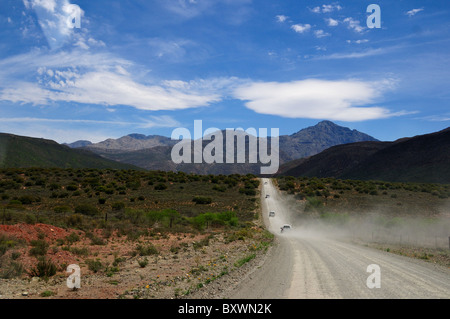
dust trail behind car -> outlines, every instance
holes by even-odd
[[[250,298],[405,298],[450,298],[450,270],[446,267],[442,267],[416,259],[396,255],[383,251],[352,243],[347,240],[351,234],[348,227],[331,226],[314,219],[297,218],[302,209],[299,204],[277,190],[271,179],[263,179],[261,199],[263,219],[268,229],[276,235],[276,241],[264,263],[243,279],[233,290],[222,297],[243,299]],[[371,274],[367,270],[376,265],[380,270],[380,287],[373,288],[368,282]],[[285,223],[292,226],[291,230],[281,233],[280,229]],[[275,216],[269,217],[269,211],[275,212]],[[357,226],[364,230],[361,224]]]

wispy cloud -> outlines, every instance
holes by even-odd
[[[409,16],[410,17],[411,17],[424,10],[424,8],[417,8],[406,12],[405,14]]]
[[[316,30],[315,29],[314,34],[316,38],[321,38],[326,37],[331,35],[323,30]]]
[[[221,100],[220,92],[195,91],[194,87],[191,91],[184,91],[162,83],[150,84],[133,77],[133,72],[128,72],[128,68],[136,68],[132,62],[103,53],[94,54],[84,51],[75,50],[71,52],[64,52],[47,55],[37,51],[23,55],[13,57],[0,61],[0,100],[18,103],[29,103],[37,105],[43,105],[53,102],[71,102],[112,106],[127,105],[138,109],[151,111],[164,110],[176,110],[206,106]],[[33,76],[27,81],[22,77],[29,77]],[[18,79],[11,78],[11,74],[15,75]]]
[[[348,17],[343,20],[344,23],[346,23],[348,28],[358,33],[362,33],[365,29],[366,28],[360,25],[360,21],[356,20],[351,17]]]
[[[0,123],[1,131],[13,134],[54,140],[60,143],[73,142],[77,140],[88,140],[94,143],[102,141],[108,138],[117,138],[130,133],[130,128],[144,132],[148,132],[150,129],[167,128],[174,128],[182,126],[179,122],[170,116],[146,116],[138,120],[120,119],[105,120],[53,118],[23,117],[0,117]]]
[[[278,15],[275,17],[277,21],[281,23],[285,22],[288,18],[287,16],[283,15]]]
[[[228,17],[230,22],[238,23],[243,21],[244,17],[248,12],[245,10],[241,10],[244,8],[252,2],[252,0],[216,0],[212,1],[208,0],[159,0],[160,3],[169,11],[184,19],[190,19],[194,18],[203,14],[210,14],[215,13],[218,5],[224,5],[230,7],[234,10],[234,15]],[[238,7],[240,10],[236,10]]]
[[[367,39],[360,39],[356,40],[347,40],[346,42],[350,44],[350,43],[354,43],[359,44],[367,43],[370,41]]]
[[[390,52],[396,48],[394,47],[390,47],[392,48],[382,48],[370,49],[362,51],[355,52],[335,53],[329,55],[323,56],[314,57],[313,59],[318,60],[325,60],[346,59],[351,59],[362,58],[379,55],[385,54]]]
[[[26,117],[22,117],[0,118],[0,123],[36,123],[45,124],[43,123],[52,124],[76,124],[99,125],[97,124],[108,126],[129,126],[137,128],[171,127],[175,127],[180,126],[180,123],[176,120],[169,116],[151,116],[138,122],[122,121],[91,120],[85,119],[60,119],[44,118]]]
[[[310,8],[310,11],[314,13],[329,13],[334,11],[338,11],[342,9],[342,7],[338,4],[325,4],[321,6],[315,6],[317,7]]]
[[[450,114],[448,113],[444,115],[432,115],[423,117],[415,118],[417,119],[424,120],[432,122],[445,122],[450,121]]]

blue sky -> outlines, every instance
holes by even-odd
[[[381,140],[389,140],[437,131],[450,126],[450,3],[446,0],[421,1],[411,0],[344,0],[340,1],[292,0],[142,0],[115,1],[60,0],[1,0],[0,8],[0,132],[48,138],[62,143],[85,139],[95,142],[132,133],[169,135],[177,127],[185,127],[193,131],[194,119],[203,120],[203,128],[279,128],[280,134],[292,134],[303,128],[325,120],[365,132]],[[367,5],[377,3],[381,9],[381,29],[367,28]],[[80,29],[69,18],[79,15]]]

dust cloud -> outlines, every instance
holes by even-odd
[[[450,249],[450,202],[442,208],[440,216],[430,217],[420,217],[419,213],[413,216],[394,216],[385,212],[374,210],[365,214],[327,212],[326,210],[305,212],[305,201],[296,200],[293,196],[279,194],[278,201],[283,202],[278,204],[279,213],[269,218],[270,224],[270,230],[283,236],[336,239],[343,240],[358,241],[366,243],[389,244],[404,246],[443,249]],[[285,224],[291,225],[291,230],[281,232],[280,228]]]

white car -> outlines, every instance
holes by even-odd
[[[275,212],[274,211],[270,211],[269,213],[269,217],[274,217],[275,216]]]
[[[292,229],[291,225],[287,224],[284,224],[281,228],[281,232],[288,231],[286,230],[290,230]]]
[[[269,198],[271,196],[267,194],[265,197],[265,198]]]

